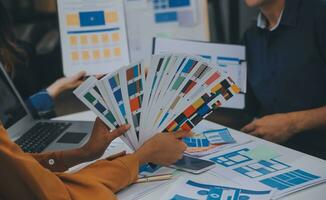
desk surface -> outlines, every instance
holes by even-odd
[[[308,199],[319,200],[324,200],[326,193],[326,182],[317,186],[303,190],[282,198],[282,199],[287,200],[304,200]],[[74,120],[87,121],[94,120],[96,116],[91,111],[82,112],[57,118],[55,119],[59,120]],[[306,158],[304,163],[301,163],[302,165],[307,167],[312,166],[319,166],[321,170],[326,170],[326,161],[310,156],[311,155],[301,154]],[[164,184],[159,187],[159,189],[155,189],[154,191],[147,195],[140,199],[147,200],[151,200],[161,196],[166,191],[170,184]],[[206,173],[200,175],[196,175],[196,180],[203,180],[203,182],[208,179],[216,179],[216,176],[211,176]],[[126,192],[123,191],[117,195],[121,197],[127,195]],[[263,140],[248,135],[252,140],[256,141]],[[185,177],[190,177],[194,176],[187,173],[180,174]],[[134,187],[140,187],[136,185],[128,188],[128,191],[133,191]],[[231,130],[233,134],[242,134],[239,131]],[[286,148],[280,146],[276,144],[271,144],[274,145],[278,148]],[[269,144],[272,143],[266,141],[262,141]]]

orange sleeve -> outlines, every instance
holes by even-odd
[[[85,168],[78,172],[72,174],[58,173],[54,173],[44,167],[30,155],[26,154],[14,143],[10,141],[3,127],[0,127],[0,185],[1,197],[5,199],[17,199],[32,200],[36,199],[45,200],[55,200],[59,199],[66,200],[72,200],[76,199],[81,200],[95,199],[99,200],[104,199],[108,200],[112,199],[116,199],[114,193],[132,183],[137,179],[138,169],[138,160],[134,155],[130,155],[118,158],[112,161],[104,160],[99,161]]]
[[[30,155],[36,160],[44,167],[54,172],[63,172],[68,170],[69,168],[66,167],[62,158],[62,151],[60,152],[54,152],[34,154],[28,154]]]

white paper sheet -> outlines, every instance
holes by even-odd
[[[241,188],[232,186],[225,186],[214,184],[207,182],[200,182],[189,179],[183,178],[179,178],[176,182],[171,185],[169,190],[166,195],[159,199],[165,200],[169,199],[174,200],[212,200],[216,199],[223,200],[239,199],[256,200],[270,200],[273,190],[259,190],[261,191],[253,190],[249,190],[245,188]]]
[[[272,199],[276,199],[303,189],[325,182],[326,172],[323,172],[317,167],[304,168],[296,162],[302,158],[302,154],[285,148],[274,148],[277,146],[273,146],[260,142],[253,142],[251,143],[236,147],[223,152],[208,156],[205,158],[217,162],[217,166],[209,172],[213,175],[225,177],[236,183],[241,184],[245,183],[245,185],[251,188],[263,187],[267,187],[271,189],[275,189]],[[257,147],[264,145],[269,153],[269,149],[273,149],[279,153],[278,157],[272,159],[260,160],[256,160],[246,153]]]
[[[205,41],[209,41],[209,30],[208,15],[207,0],[172,1],[166,0],[147,0],[147,4],[142,0],[124,0],[126,3],[126,15],[127,21],[129,46],[131,61],[134,62],[144,58],[146,62],[149,61],[152,50],[152,43],[153,37],[176,37],[185,39],[189,39]]]
[[[60,30],[64,71],[65,75],[71,75],[82,70],[86,71],[88,75],[105,74],[116,70],[121,66],[129,64],[129,53],[128,48],[123,1],[119,0],[58,0],[58,9]]]

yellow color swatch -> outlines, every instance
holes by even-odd
[[[116,57],[120,57],[121,55],[121,51],[120,47],[116,47],[115,49],[114,47],[114,54]]]
[[[76,46],[78,42],[77,40],[77,36],[70,36],[69,41],[70,39],[70,45],[72,46]]]
[[[83,35],[81,36],[80,37],[80,41],[82,45],[88,45],[88,39],[87,35]]]
[[[235,84],[231,86],[232,90],[236,93],[239,93],[240,92],[240,88],[236,85]]]
[[[110,58],[111,56],[111,50],[109,49],[104,49],[104,57],[106,58]]]
[[[173,126],[172,126],[167,130],[171,132],[172,131],[176,128],[178,124],[176,123],[174,123]]]
[[[116,11],[108,11],[110,12],[106,12],[106,22],[109,23],[116,23],[118,20],[118,15]]]
[[[95,60],[99,60],[100,58],[100,51],[98,50],[94,50],[93,53],[93,59]]]
[[[202,105],[205,103],[203,99],[202,100],[201,98],[197,100],[192,106],[197,109]]]
[[[87,51],[83,51],[82,54],[82,59],[85,61],[89,60],[90,58],[89,52]]]
[[[222,88],[222,85],[220,84],[218,84],[212,88],[211,91],[213,93],[215,93]]]
[[[100,37],[102,37],[102,42],[105,43],[109,43],[109,34],[104,34]]]
[[[118,33],[113,33],[112,35],[112,39],[114,42],[118,42],[120,39],[120,34]]]
[[[67,25],[70,26],[79,26],[80,22],[79,23],[79,18],[77,14],[68,14],[66,18],[67,22]]]
[[[72,52],[71,55],[71,59],[74,61],[78,61],[79,59],[79,53],[77,52]]]
[[[95,45],[99,43],[99,39],[98,35],[92,35],[91,38],[92,44]]]

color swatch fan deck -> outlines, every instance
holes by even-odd
[[[190,130],[215,109],[219,107],[231,98],[240,92],[239,87],[232,81],[231,77],[220,73],[215,65],[205,62],[204,58],[180,54],[161,54],[152,56],[151,64],[147,71],[141,62],[129,65],[121,68],[114,72],[107,75],[100,80],[93,77],[88,78],[83,84],[74,91],[75,95],[91,110],[108,125],[111,129],[115,129],[124,124],[131,124],[130,130],[121,137],[124,142],[134,150],[138,148],[147,140],[157,133],[162,132],[171,132],[179,130]]]

